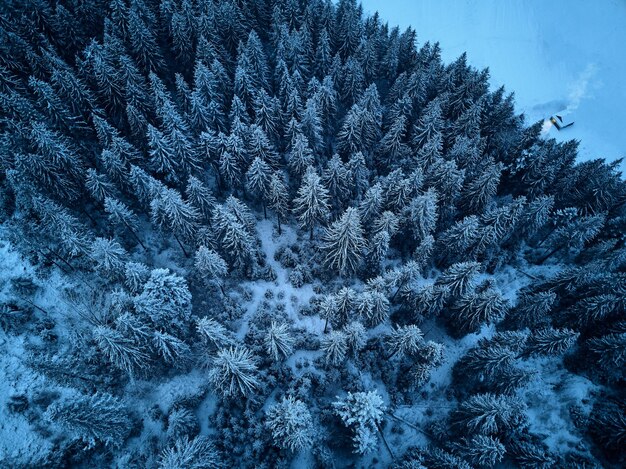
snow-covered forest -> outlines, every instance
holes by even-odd
[[[618,468],[626,465],[626,187],[617,162],[576,161],[578,141],[559,142],[541,135],[543,121],[527,126],[506,89],[489,89],[489,71],[471,68],[465,55],[444,64],[438,43],[418,43],[414,29],[400,30],[377,15],[367,17],[355,0],[6,0],[0,3],[0,466],[15,468],[339,468],[452,469],[483,468]]]

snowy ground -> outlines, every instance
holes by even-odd
[[[548,117],[553,113],[566,109],[575,123],[573,127],[559,132],[554,128],[548,129],[548,135],[559,140],[579,139],[581,160],[603,157],[611,161],[626,156],[626,88],[623,82],[626,75],[626,0],[599,0],[595,2],[584,0],[424,0],[362,0],[365,14],[379,11],[382,20],[404,28],[411,26],[416,30],[419,43],[438,40],[442,47],[442,57],[447,64],[467,50],[469,63],[479,68],[490,67],[492,87],[505,85],[506,89],[515,92],[518,109],[526,114],[529,124]],[[626,173],[626,163],[621,164],[622,173]]]

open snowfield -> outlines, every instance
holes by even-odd
[[[442,59],[449,63],[467,50],[469,63],[478,68],[490,67],[492,87],[505,86],[507,90],[515,92],[518,109],[526,114],[529,123],[548,118],[553,113],[566,109],[575,122],[574,126],[559,133],[555,128],[548,129],[548,135],[559,140],[580,139],[580,159],[606,158],[610,162],[626,155],[626,0],[524,0],[362,0],[365,14],[379,12],[382,20],[404,28],[411,26],[416,30],[419,43],[439,41],[442,47]],[[626,162],[620,168],[626,174]]]

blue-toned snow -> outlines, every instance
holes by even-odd
[[[469,64],[481,69],[489,66],[493,88],[504,84],[508,91],[514,91],[518,110],[525,113],[530,124],[564,109],[575,122],[574,126],[559,132],[554,128],[547,129],[548,135],[559,140],[580,139],[580,161],[602,157],[610,161],[626,156],[626,0],[362,0],[365,14],[379,12],[381,19],[391,26],[414,27],[419,43],[440,41],[444,61],[448,63],[456,59],[463,51],[467,51]],[[622,163],[621,170],[626,174],[626,163]]]

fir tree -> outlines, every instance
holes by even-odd
[[[222,456],[208,438],[203,436],[198,436],[190,440],[187,436],[176,440],[174,445],[163,450],[159,457],[158,464],[158,469],[173,469],[183,467],[187,467],[195,469],[221,469],[225,466],[222,461]]]
[[[134,298],[134,303],[135,307],[139,313],[146,316],[155,324],[174,324],[181,328],[190,318],[191,312],[191,294],[184,279],[166,269],[153,269],[148,280],[143,287],[141,294]]]
[[[212,282],[217,282],[223,294],[225,294],[222,278],[226,276],[228,271],[226,263],[218,253],[204,246],[202,246],[196,251],[194,265],[199,275],[206,284],[210,284]]]
[[[324,337],[321,343],[321,349],[324,354],[326,362],[334,366],[340,365],[344,360],[348,351],[348,338],[343,331],[332,331]]]
[[[241,347],[232,347],[220,350],[213,362],[213,365],[209,373],[209,380],[214,389],[221,394],[224,398],[235,397],[249,398],[259,387],[260,383],[257,376],[258,371],[252,355],[250,351]]]
[[[365,392],[349,393],[344,399],[340,399],[332,404],[336,412],[347,427],[353,429],[354,435],[355,452],[362,454],[375,450],[377,445],[376,432],[381,430],[379,426],[386,408],[380,395],[375,391]]]
[[[547,355],[555,355],[562,354],[573,346],[580,334],[572,330],[566,329],[560,329],[546,328],[534,332],[529,338],[527,345],[526,353],[530,354]]]
[[[279,447],[293,451],[305,450],[313,445],[313,423],[311,415],[305,403],[290,396],[288,396],[278,403],[270,407],[266,413],[266,426],[270,429],[274,443]]]
[[[286,217],[289,212],[289,198],[286,185],[283,180],[282,174],[278,172],[274,172],[270,180],[268,192],[268,207],[276,212],[279,236],[282,232],[281,223],[281,218]]]
[[[248,190],[262,201],[265,218],[267,218],[266,205],[269,198],[269,188],[271,180],[271,169],[268,164],[258,157],[256,157],[253,161],[248,170],[246,176],[246,183]]]
[[[267,353],[276,361],[278,361],[282,358],[288,357],[292,353],[294,341],[290,334],[286,324],[278,324],[273,322],[268,330],[264,341]]]
[[[137,242],[146,250],[146,246],[142,243],[137,233],[138,227],[138,218],[125,204],[111,197],[106,197],[104,200],[104,208],[108,215],[110,221],[115,225],[122,226],[131,233]]]
[[[298,191],[297,196],[293,201],[293,209],[298,218],[301,228],[305,229],[308,228],[310,232],[310,239],[313,240],[313,231],[316,224],[323,223],[328,216],[329,208],[328,202],[329,198],[328,192],[322,184],[319,176],[313,168],[309,167],[304,175],[302,184]]]
[[[365,246],[365,242],[358,212],[355,208],[348,208],[339,220],[334,223],[325,232],[321,248],[325,253],[325,262],[329,267],[338,271],[340,275],[349,274],[355,272],[360,264]]]
[[[75,434],[85,441],[89,447],[95,446],[96,442],[102,442],[107,446],[120,447],[129,435],[132,423],[128,409],[118,400],[110,395],[97,393],[92,396],[79,396],[73,399],[54,403],[48,407],[45,415],[46,419],[57,423],[69,432]]]

